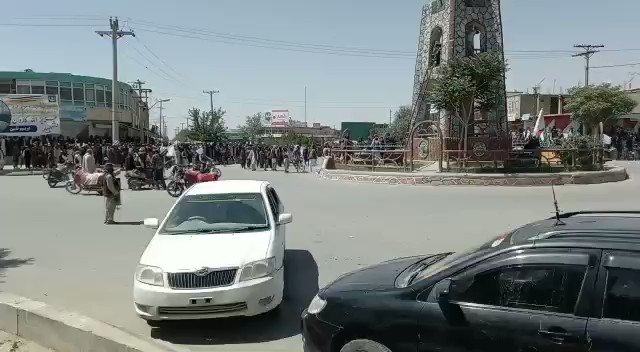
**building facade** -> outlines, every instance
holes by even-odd
[[[59,97],[60,111],[61,135],[72,138],[93,136],[110,137],[112,132],[112,80],[103,78],[76,75],[68,73],[43,73],[26,70],[16,72],[0,71],[0,94],[44,94],[55,95]],[[119,127],[119,135],[121,139],[130,138],[138,138],[142,141],[146,141],[155,135],[150,131],[148,105],[130,85],[123,82],[118,82],[116,117]]]
[[[543,111],[543,115],[554,115],[565,114],[566,112],[564,108],[565,95],[551,94],[533,94],[518,92],[509,92],[507,95],[507,112],[508,120],[511,122],[518,120],[531,118],[535,120],[541,110]]]

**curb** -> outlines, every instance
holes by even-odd
[[[174,351],[121,330],[113,326],[79,314],[58,309],[44,303],[0,291],[0,329],[14,335],[36,343],[42,346],[62,352],[163,352]]]
[[[393,185],[436,186],[544,186],[577,184],[575,185],[596,184],[625,181],[629,178],[625,168],[621,167],[613,167],[604,171],[548,173],[532,174],[478,174],[444,173],[419,174],[384,172],[374,173],[368,172],[322,169],[317,175],[328,180]]]

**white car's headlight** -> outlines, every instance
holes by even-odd
[[[321,312],[324,308],[326,305],[328,303],[317,295],[312,299],[312,300],[307,309],[308,314],[317,314]]]
[[[160,286],[164,286],[163,273],[162,269],[156,267],[144,265],[138,265],[136,272],[136,280],[143,283],[151,285]]]
[[[245,281],[259,278],[271,275],[275,271],[275,267],[276,263],[275,257],[271,257],[263,260],[261,260],[246,264],[242,269],[240,276],[239,281]]]

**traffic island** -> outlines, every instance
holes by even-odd
[[[619,182],[628,179],[628,175],[624,167],[608,167],[601,171],[587,171],[544,173],[515,173],[511,174],[463,173],[415,172],[411,173],[391,172],[381,172],[320,169],[318,173],[320,177],[331,180],[352,182],[397,185],[436,186],[533,186],[601,184],[599,183]]]
[[[121,330],[113,326],[79,314],[55,308],[47,304],[7,293],[0,293],[0,330],[33,342],[56,351],[65,352],[84,352],[88,351],[99,352],[164,352],[176,349],[169,349]]]

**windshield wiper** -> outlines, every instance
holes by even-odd
[[[162,233],[165,234],[171,235],[190,234],[201,234],[214,233],[218,232],[227,231],[226,229],[222,230],[218,229],[196,229],[198,230],[193,230],[173,231],[169,231]]]
[[[249,231],[254,230],[267,229],[269,228],[268,225],[250,225],[252,226],[247,226],[233,229],[232,231]]]

